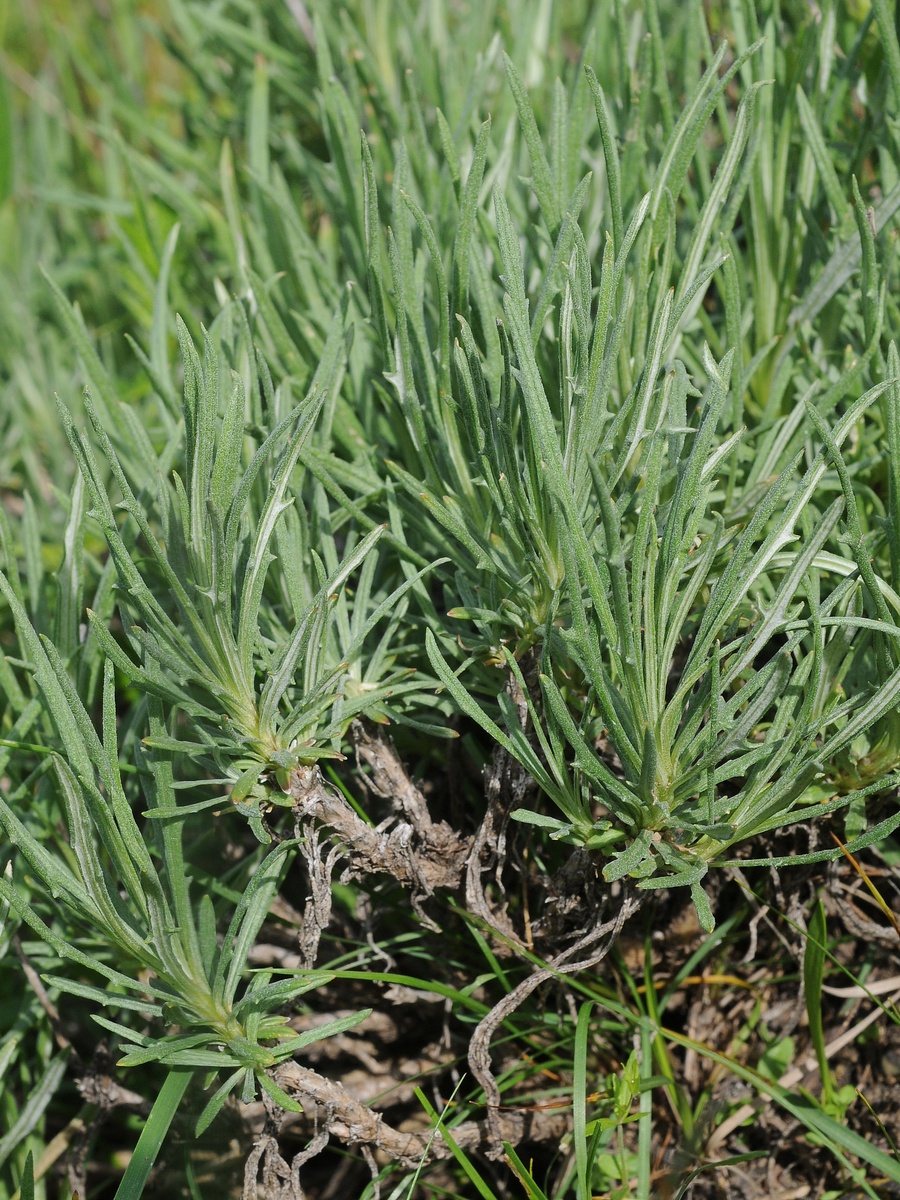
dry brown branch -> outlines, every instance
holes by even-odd
[[[483,1088],[488,1109],[488,1122],[491,1147],[489,1154],[498,1157],[502,1154],[502,1143],[509,1140],[499,1120],[500,1092],[491,1068],[490,1043],[498,1027],[542,984],[554,978],[590,969],[598,964],[607,954],[625,923],[640,908],[640,898],[626,894],[615,917],[596,925],[567,948],[523,980],[481,1020],[471,1039],[469,1049],[469,1063],[473,1073]]]
[[[400,1131],[387,1124],[381,1115],[361,1103],[339,1084],[293,1061],[277,1067],[274,1077],[277,1083],[300,1103],[306,1112],[346,1145],[368,1146],[381,1150],[400,1166],[416,1167],[427,1154],[434,1159],[450,1158],[452,1151],[442,1139],[435,1137],[429,1146],[430,1133],[409,1133]],[[454,1141],[468,1151],[480,1148],[495,1130],[502,1139],[510,1142],[560,1140],[567,1128],[567,1117],[557,1110],[539,1110],[528,1112],[500,1110],[490,1114],[491,1130],[486,1122],[467,1121],[453,1129]],[[258,1157],[253,1172],[259,1167]]]
[[[523,941],[513,926],[504,908],[497,909],[488,902],[482,876],[491,869],[498,882],[506,858],[506,829],[512,809],[522,804],[525,793],[532,784],[529,776],[504,749],[497,747],[485,780],[486,812],[473,841],[466,863],[465,895],[467,910],[501,935],[496,949],[502,954],[514,953],[508,942],[524,947]]]
[[[482,877],[490,870],[499,888],[503,893],[502,874],[506,859],[506,836],[511,812],[526,805],[530,795],[535,789],[534,781],[521,765],[502,747],[495,746],[491,765],[485,774],[485,815],[475,836],[466,864],[465,898],[467,910],[500,935],[496,948],[499,955],[515,954],[515,946],[524,947],[525,943],[510,921],[505,906],[498,909],[489,903]],[[527,732],[529,725],[529,713],[526,697],[515,675],[509,673],[505,689],[513,703],[520,726]]]
[[[291,776],[291,792],[294,802],[295,819],[301,824],[311,819],[333,830],[339,840],[352,872],[361,875],[385,873],[413,890],[414,896],[429,896],[438,888],[454,888],[458,886],[470,846],[470,839],[464,838],[444,822],[431,823],[424,829],[416,829],[408,820],[393,824],[393,819],[374,827],[368,824],[355,812],[341,795],[326,786],[318,767],[298,767]]]
[[[306,863],[309,877],[310,894],[307,900],[298,933],[298,941],[302,963],[306,968],[311,969],[315,966],[321,934],[330,921],[332,909],[332,880],[335,867],[344,854],[341,846],[332,846],[324,856],[319,845],[317,828],[309,821],[299,848]]]
[[[370,769],[371,775],[362,776],[370,790],[390,803],[393,811],[404,816],[418,833],[422,834],[433,825],[424,795],[410,778],[392,742],[376,727],[369,727],[359,720],[352,722],[349,733],[359,762],[364,762]]]
[[[298,837],[303,832],[313,894],[307,906],[306,922],[314,926],[302,951],[311,966],[313,945],[330,914],[330,882],[336,856],[345,858],[353,875],[387,874],[411,890],[413,905],[439,888],[458,889],[464,873],[467,910],[493,928],[512,951],[523,944],[505,911],[495,912],[484,891],[483,876],[491,870],[499,885],[506,855],[505,836],[511,810],[525,802],[534,781],[506,752],[498,749],[486,778],[487,811],[475,839],[463,837],[445,822],[433,822],[424,795],[410,778],[391,742],[380,732],[355,721],[351,732],[359,762],[368,768],[367,784],[374,794],[389,803],[395,814],[379,826],[368,825],[341,795],[326,785],[317,766],[298,768],[292,773],[291,788]],[[591,855],[576,855],[560,877],[545,880],[548,901],[544,935],[548,961],[527,977],[484,1018],[471,1040],[468,1061],[486,1096],[487,1121],[469,1121],[454,1128],[454,1140],[466,1150],[488,1147],[499,1155],[503,1143],[561,1137],[569,1124],[564,1113],[545,1110],[531,1112],[503,1110],[490,1062],[490,1044],[498,1026],[545,981],[593,967],[604,957],[627,919],[637,910],[640,901],[621,889],[612,896],[602,886]],[[430,1131],[409,1132],[396,1129],[342,1085],[297,1062],[282,1064],[273,1076],[282,1088],[296,1098],[317,1125],[343,1144],[377,1149],[402,1166],[416,1166],[426,1157],[443,1159],[451,1153],[445,1142]],[[248,1167],[247,1188],[262,1166],[272,1188],[298,1191],[277,1151],[259,1142]],[[325,826],[335,841],[324,864],[317,831]],[[510,693],[524,724],[528,707],[518,687]],[[603,907],[613,900],[618,910],[610,920],[602,920]]]

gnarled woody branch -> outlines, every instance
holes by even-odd
[[[387,873],[420,895],[430,895],[437,887],[456,888],[459,884],[463,868],[470,849],[470,839],[462,837],[445,822],[432,822],[415,815],[416,826],[409,819],[401,820],[389,829],[390,821],[374,827],[364,822],[339,793],[326,786],[317,766],[296,768],[292,773],[290,785],[296,819],[300,822],[312,819],[332,829],[339,839],[353,870],[362,874]]]
[[[431,1139],[431,1133],[410,1133],[399,1131],[388,1124],[381,1115],[356,1100],[340,1084],[290,1060],[274,1070],[274,1077],[279,1086],[300,1103],[309,1117],[321,1119],[331,1133],[346,1144],[373,1146],[385,1152],[394,1161],[406,1167],[414,1167],[420,1163],[427,1152],[431,1158],[443,1159],[452,1156],[451,1148],[438,1137]],[[530,1112],[499,1110],[492,1115],[490,1132],[513,1144],[525,1141],[559,1141],[569,1128],[565,1113],[552,1109],[538,1109]],[[483,1145],[490,1134],[485,1121],[467,1121],[453,1128],[453,1140],[464,1149],[473,1150]]]
[[[500,1091],[491,1067],[490,1054],[491,1039],[498,1028],[539,986],[553,978],[588,970],[598,965],[610,950],[627,919],[640,909],[640,898],[626,894],[618,911],[613,918],[605,922],[599,921],[574,943],[543,966],[539,966],[491,1009],[479,1024],[472,1036],[469,1048],[469,1064],[475,1077],[482,1086],[488,1107],[487,1133],[491,1146],[488,1154],[497,1158],[502,1152],[502,1143],[509,1140],[499,1119],[503,1112],[499,1107]]]
[[[373,792],[390,803],[395,815],[375,828],[364,822],[340,793],[327,786],[317,766],[296,768],[290,778],[297,829],[305,828],[315,846],[314,824],[333,831],[340,854],[349,860],[351,870],[361,876],[384,872],[411,889],[414,903],[439,888],[459,889],[466,868],[466,897],[469,909],[515,943],[519,940],[506,917],[489,909],[481,882],[486,852],[503,858],[502,841],[510,807],[520,799],[532,781],[501,751],[487,775],[488,810],[477,837],[463,837],[445,822],[433,822],[424,796],[410,779],[390,740],[355,721],[350,732],[359,760],[369,768],[368,785]],[[622,894],[618,911],[610,920],[602,920],[603,905],[594,908],[585,895],[588,920],[572,943],[528,976],[481,1020],[468,1050],[471,1069],[485,1091],[488,1120],[467,1122],[454,1128],[454,1141],[465,1149],[491,1147],[489,1153],[498,1154],[503,1142],[516,1144],[524,1140],[559,1140],[569,1128],[568,1116],[556,1110],[517,1112],[500,1108],[500,1094],[490,1066],[490,1042],[497,1028],[536,988],[551,978],[591,968],[603,958],[626,920],[639,906],[634,896]],[[443,1141],[424,1134],[397,1131],[337,1083],[294,1061],[279,1066],[273,1076],[281,1087],[296,1098],[307,1113],[345,1144],[379,1148],[396,1162],[414,1167],[426,1156],[441,1159],[453,1153]]]
[[[380,729],[367,726],[363,721],[355,720],[351,723],[349,734],[359,762],[363,762],[370,768],[370,775],[363,778],[369,789],[387,801],[396,813],[402,813],[417,831],[422,832],[432,827],[432,822],[425,798],[421,791],[410,778],[391,740],[386,737]]]

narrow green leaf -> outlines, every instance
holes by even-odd
[[[240,1068],[227,1078],[206,1104],[197,1120],[194,1133],[197,1138],[201,1137],[210,1126],[230,1095],[247,1074],[246,1068]]]
[[[193,1072],[188,1070],[171,1070],[157,1095],[113,1200],[140,1200],[150,1173],[193,1076]]]
[[[18,1146],[31,1134],[35,1131],[47,1108],[61,1085],[67,1067],[68,1053],[62,1053],[52,1057],[40,1077],[31,1087],[15,1119],[0,1140],[0,1166],[4,1163]]]
[[[587,1056],[591,1014],[594,1006],[592,1002],[586,1001],[580,1006],[577,1017],[573,1058],[573,1141],[576,1159],[577,1189],[578,1200],[591,1200],[592,1192],[590,1185],[590,1164],[588,1160],[588,1143],[586,1133],[586,1096],[588,1091],[587,1074]]]
[[[511,58],[507,54],[504,59],[507,77],[516,106],[523,135],[531,157],[532,173],[532,185],[551,234],[555,235],[560,221],[560,211],[559,200],[555,193],[553,178],[535,118],[533,109],[523,82]]]

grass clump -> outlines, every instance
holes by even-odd
[[[114,1194],[327,1196],[338,1147],[359,1196],[698,1196],[775,1171],[822,1195],[900,1181],[890,1114],[869,1101],[881,1084],[870,1051],[895,1037],[881,978],[893,953],[900,717],[900,357],[895,346],[900,46],[888,7],[652,4],[282,5],[159,0],[141,16],[114,3],[111,40],[95,39],[98,11],[47,12],[8,26],[0,252],[8,340],[2,364],[0,537],[4,980],[29,983],[21,1003],[0,1008],[1,1196],[37,1194],[65,1167],[64,1193],[109,1190],[105,1147],[133,1151]],[[848,1039],[828,1039],[829,995],[877,1004]],[[764,1143],[776,1110],[794,1124],[787,1160]],[[423,1031],[432,1005],[445,1006],[440,1040]],[[852,975],[850,990],[826,983],[831,963]],[[231,1139],[240,1161],[210,1167]]]

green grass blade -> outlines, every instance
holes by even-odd
[[[594,1005],[590,1002],[584,1002],[578,1010],[573,1058],[573,1142],[576,1158],[577,1190],[578,1200],[591,1200],[592,1190],[590,1186],[590,1164],[588,1160],[588,1140],[586,1134],[587,1054],[588,1041],[590,1030],[590,1018]]]
[[[152,1169],[194,1074],[191,1070],[174,1070],[169,1072],[156,1098],[115,1195],[114,1200],[140,1200]]]

